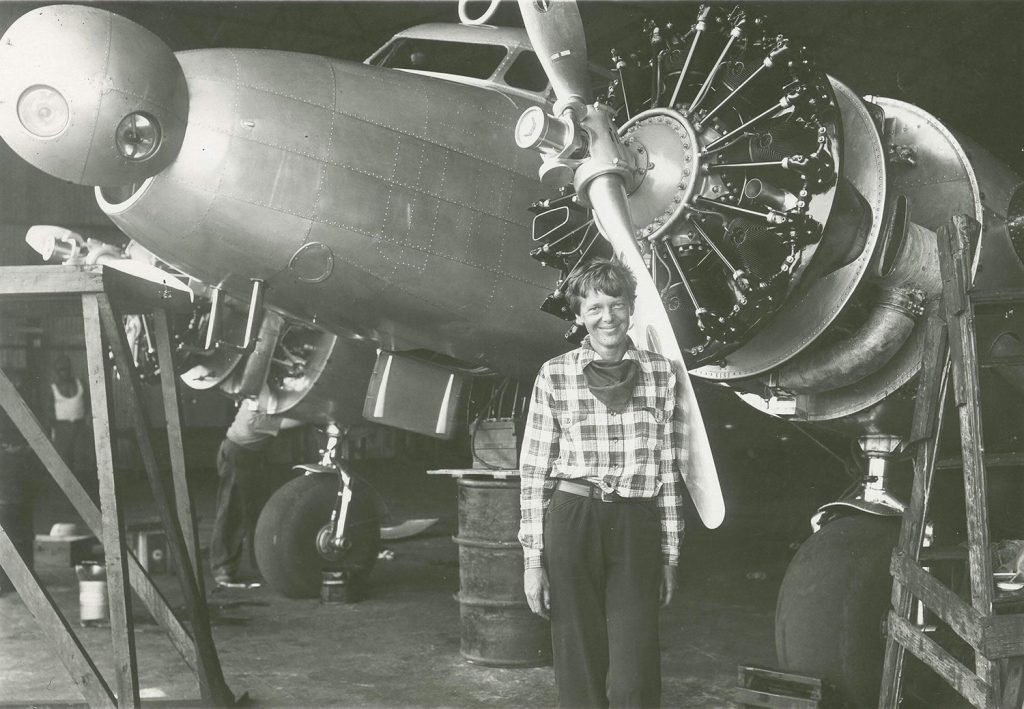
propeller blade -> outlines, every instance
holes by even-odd
[[[588,67],[586,42],[579,10],[574,0],[519,0],[520,9],[529,38],[558,99],[563,102],[569,102],[573,96],[586,103],[593,101]]]
[[[682,449],[677,449],[677,464],[698,513],[704,525],[710,529],[719,527],[724,519],[725,507],[717,472],[706,430],[680,349],[660,295],[651,277],[635,240],[623,179],[617,174],[609,173],[594,178],[588,185],[588,198],[592,205],[596,223],[620,261],[630,268],[637,280],[636,302],[631,325],[631,335],[637,346],[657,352],[671,360],[676,374],[676,415],[686,422],[686,439]]]

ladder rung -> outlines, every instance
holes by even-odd
[[[1018,289],[1006,288],[1008,289],[979,290],[971,291],[967,294],[971,302],[976,305],[997,304],[1024,304],[1024,289]]]
[[[922,549],[919,555],[919,562],[923,567],[929,563],[934,563],[950,561],[965,561],[968,557],[968,551],[966,547],[927,547]]]
[[[891,638],[928,666],[954,688],[973,705],[989,707],[995,705],[992,689],[989,685],[930,638],[925,635],[907,621],[890,611],[888,625]]]
[[[983,457],[984,463],[987,468],[1004,467],[1011,467],[1024,465],[1024,452],[1009,452],[1011,453],[988,454]],[[962,469],[963,465],[963,459],[959,456],[954,456],[940,459],[936,462],[936,469]]]

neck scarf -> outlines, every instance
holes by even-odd
[[[584,368],[584,375],[589,389],[593,395],[615,413],[622,413],[629,404],[638,375],[638,366],[636,360],[624,359],[617,362],[609,362],[594,360],[588,363]]]

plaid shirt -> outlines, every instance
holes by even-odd
[[[681,478],[675,464],[676,453],[685,461],[684,452],[675,450],[685,440],[684,421],[675,404],[675,378],[670,361],[656,353],[637,349],[630,340],[624,359],[636,360],[640,369],[630,404],[622,414],[613,413],[589,391],[583,368],[598,357],[586,337],[581,347],[547,361],[536,377],[520,458],[521,494],[521,523],[519,539],[523,546],[526,569],[541,566],[544,510],[557,479],[587,479],[605,490],[625,497],[648,498],[657,496],[661,516],[663,557],[666,564],[677,565],[683,525],[680,491]]]

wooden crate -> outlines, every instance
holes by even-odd
[[[510,419],[485,419],[478,422],[473,429],[471,437],[471,446],[473,454],[473,468],[486,470],[495,469],[516,469],[518,464],[518,444],[515,421]]]
[[[739,686],[734,692],[734,698],[742,707],[768,707],[772,709],[824,709],[835,705],[833,691],[819,678],[813,677],[752,665],[738,665]]]

